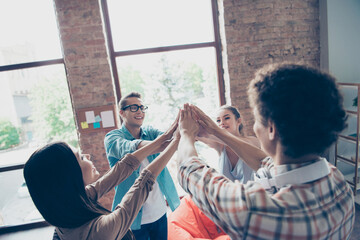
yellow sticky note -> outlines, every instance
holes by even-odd
[[[86,129],[89,128],[88,123],[86,122],[81,122],[81,125],[82,129]]]

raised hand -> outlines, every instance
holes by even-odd
[[[205,128],[204,128],[200,125],[198,126],[200,127],[199,130],[197,137],[200,138],[209,138],[210,136],[208,132],[207,132]]]
[[[178,148],[178,164],[181,164],[181,162],[193,156],[197,156],[197,153],[195,147],[195,139],[199,131],[199,125],[196,121],[195,119],[196,117],[191,110],[189,104],[184,104],[184,108],[181,110],[179,124],[179,129],[181,137],[180,140]]]
[[[203,131],[204,129],[207,133],[212,134],[214,134],[216,130],[218,130],[220,129],[214,121],[199,108],[197,106],[193,105],[190,106],[191,110],[196,117],[197,121],[203,129],[203,130],[200,131],[200,135],[206,135]]]
[[[175,120],[171,125],[167,131],[162,135],[168,140],[172,139],[174,135],[174,133],[178,127],[178,124],[180,116],[180,112],[181,110],[179,109],[177,116]]]
[[[159,138],[162,138],[162,142],[158,149],[157,148],[157,152],[162,152],[169,144],[173,139],[175,139],[179,140],[180,136],[179,135],[178,124],[180,116],[180,108],[179,111],[175,120],[171,125],[167,131],[162,134]]]
[[[184,108],[181,110],[179,123],[180,133],[181,135],[186,134],[187,134],[193,137],[197,136],[197,135],[199,131],[199,125],[196,121],[195,119],[196,117],[191,110],[190,105],[188,104],[184,104]]]

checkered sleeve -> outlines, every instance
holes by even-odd
[[[244,189],[244,185],[239,183],[238,181],[233,182],[231,181],[208,166],[201,160],[198,158],[194,157],[183,163],[180,167],[179,182],[183,189],[191,195],[192,199],[199,208],[210,218],[227,233],[232,233],[239,235],[239,232],[243,232],[243,228],[248,218],[248,211],[249,207],[247,203],[247,198]]]
[[[260,183],[251,181],[244,185],[237,181],[232,182],[208,166],[197,157],[193,157],[179,165],[179,182],[186,192],[188,192],[197,206],[233,239],[343,239],[347,239],[351,232],[354,221],[354,202],[351,190],[341,173],[333,166],[330,174],[317,180],[302,184],[289,184],[279,189],[274,193],[267,192]],[[273,159],[265,158],[261,165],[268,170],[271,176],[274,169]],[[297,167],[288,164],[288,171]]]

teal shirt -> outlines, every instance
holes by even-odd
[[[162,132],[150,126],[145,126],[141,127],[140,139],[135,139],[124,125],[119,129],[113,130],[106,134],[104,142],[107,158],[111,167],[112,167],[127,154],[135,151],[142,140],[153,140],[163,133]],[[172,211],[173,211],[179,206],[180,202],[175,185],[166,166],[156,179],[158,183],[161,191],[165,197]],[[112,211],[119,204],[124,196],[139,176],[139,168],[132,173],[127,179],[117,186],[115,188],[115,194],[113,202]],[[142,207],[131,227],[132,230],[140,230],[142,213]],[[150,163],[160,154],[155,154],[147,157]]]

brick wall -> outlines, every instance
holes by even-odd
[[[54,0],[63,50],[65,65],[73,108],[75,113],[80,109],[115,104],[115,99],[113,83],[105,41],[105,37],[100,8],[100,1],[96,0]],[[91,154],[94,164],[101,174],[109,169],[109,165],[106,156],[103,142],[106,132],[103,131],[88,133],[82,133],[79,135],[80,145],[82,152]],[[99,201],[110,210],[114,191],[113,190]],[[78,129],[81,125],[76,117],[75,121]]]
[[[237,106],[241,111],[246,129],[249,134],[253,134],[252,132],[253,120],[252,111],[249,106],[246,93],[248,84],[253,77],[256,70],[266,64],[287,61],[303,62],[316,67],[320,65],[319,7],[318,0],[223,0],[224,10],[224,19],[228,62],[229,80],[228,85],[231,90],[230,94],[231,104]]]

